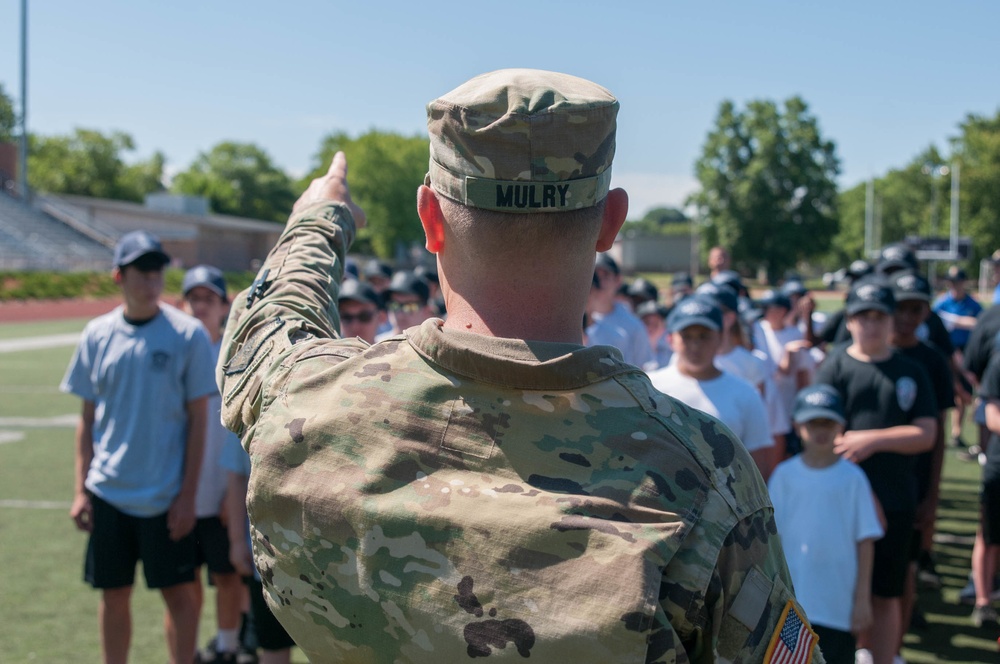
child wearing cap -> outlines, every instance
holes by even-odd
[[[868,634],[858,638],[869,652],[875,664],[891,664],[902,633],[901,611],[917,504],[917,486],[913,456],[932,449],[936,429],[936,406],[931,385],[925,370],[891,346],[892,320],[895,302],[891,288],[881,280],[862,280],[853,285],[846,303],[847,326],[852,335],[852,343],[844,349],[831,352],[817,373],[816,382],[833,385],[843,402],[846,422],[845,433],[836,441],[835,450],[847,460],[859,464],[867,476],[886,518],[886,535],[875,544],[872,584],[873,626]]]
[[[716,417],[729,427],[750,453],[762,475],[767,478],[772,467],[772,441],[767,423],[767,416],[761,396],[755,388],[742,378],[719,369],[715,364],[715,357],[722,343],[723,314],[715,302],[705,295],[696,295],[686,299],[675,307],[668,318],[667,329],[676,362],[650,373],[649,378],[655,388],[692,407]]]
[[[868,628],[872,621],[871,592],[873,541],[881,537],[883,531],[867,477],[857,466],[840,458],[835,450],[835,441],[842,434],[845,422],[840,397],[829,385],[813,385],[799,392],[795,401],[793,417],[803,448],[801,454],[779,464],[768,482],[776,523],[798,598],[820,638],[820,644],[827,664],[849,664],[855,660],[855,635]]]
[[[209,413],[202,464],[196,497],[196,535],[199,565],[205,564],[215,589],[217,632],[210,645],[198,652],[198,661],[205,663],[229,661],[239,649],[241,621],[248,599],[246,588],[230,561],[227,530],[221,518],[227,485],[226,473],[219,464],[226,438],[237,438],[221,424],[221,396],[217,393],[209,397]],[[182,284],[183,306],[185,312],[200,320],[212,343],[213,368],[217,362],[221,347],[223,326],[230,307],[224,275],[217,267],[200,265],[186,271]],[[199,614],[203,604],[203,591],[199,572],[196,578]]]
[[[916,532],[911,550],[911,561],[904,600],[903,625],[909,624],[915,598],[917,563],[922,560],[930,572],[934,569],[930,556],[944,452],[943,425],[945,412],[954,402],[953,377],[949,361],[943,352],[930,342],[921,340],[917,332],[930,313],[929,305],[932,295],[931,286],[923,276],[911,271],[901,271],[893,274],[890,279],[896,305],[893,317],[892,345],[926,370],[934,391],[937,416],[937,426],[933,449],[916,456],[915,467],[917,482],[917,511],[914,526]]]

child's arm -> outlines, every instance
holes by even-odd
[[[893,452],[901,454],[912,455],[928,451],[933,447],[937,424],[935,417],[918,417],[909,424],[880,429],[855,430],[846,432],[837,439],[834,450],[845,459],[856,463],[862,461],[879,452]]]
[[[851,619],[851,632],[856,636],[867,629],[872,625],[871,581],[873,564],[874,548],[874,540],[870,538],[862,540],[857,543],[857,574],[853,598],[853,605]]]

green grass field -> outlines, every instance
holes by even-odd
[[[0,596],[0,662],[99,661],[97,614],[98,594],[82,582],[82,556],[87,536],[75,529],[67,514],[73,486],[73,440],[72,417],[54,422],[39,420],[77,414],[79,400],[60,393],[57,387],[72,353],[70,346],[50,349],[0,354],[0,559],[7,561]],[[978,503],[979,466],[959,460],[948,451],[935,555],[944,583],[942,590],[921,591],[920,603],[932,625],[926,632],[907,634],[904,655],[909,662],[998,662],[996,638],[1000,631],[976,630],[969,621],[970,608],[957,603],[957,593],[966,582]],[[155,662],[167,660],[162,631],[162,603],[157,593],[144,590],[140,572],[133,600],[133,625],[132,662]],[[0,340],[82,330],[84,320],[0,325]],[[201,641],[214,632],[214,611],[209,602],[202,618]],[[23,438],[11,439],[6,433],[23,434]],[[306,661],[299,652],[295,661]]]

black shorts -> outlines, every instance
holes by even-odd
[[[251,610],[256,631],[258,644],[262,649],[274,651],[292,647],[295,643],[275,617],[267,605],[263,593],[261,581],[251,578],[248,581],[251,604]]]
[[[197,543],[197,561],[199,566],[203,564],[207,566],[209,572],[217,574],[230,574],[236,571],[229,559],[229,542],[227,530],[218,516],[198,518],[194,531]]]
[[[195,580],[196,545],[193,533],[177,542],[170,541],[166,513],[146,518],[127,515],[97,496],[91,495],[93,511],[93,528],[89,538],[85,559],[84,580],[97,589],[111,589],[134,585],[136,562],[142,561],[146,583],[149,588],[164,588]]]
[[[872,592],[874,596],[885,598],[901,597],[904,593],[914,530],[913,526],[914,512],[886,512],[886,534],[874,543],[874,559],[872,579]]]
[[[814,624],[812,626],[819,638],[818,646],[828,664],[854,664],[855,660],[856,642],[855,637],[849,632]]]
[[[981,525],[983,532],[984,540],[987,545],[1000,545],[1000,478],[984,479],[980,496],[981,502]]]

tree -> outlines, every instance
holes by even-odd
[[[270,221],[283,222],[288,218],[296,198],[291,179],[285,172],[273,164],[269,155],[261,148],[253,144],[226,141],[218,144],[206,153],[200,153],[187,170],[176,175],[173,180],[171,189],[177,193],[207,197],[214,212]]]
[[[692,197],[706,223],[705,238],[707,246],[719,244],[730,248],[734,263],[748,268],[765,266],[771,279],[800,261],[825,253],[838,228],[837,191],[835,179],[840,169],[834,143],[822,138],[817,121],[800,97],[787,99],[782,110],[772,101],[752,100],[743,111],[727,100],[721,104],[714,128],[709,133],[694,169],[703,189]]]
[[[107,136],[95,130],[77,128],[71,136],[48,136],[29,135],[29,184],[35,190],[53,193],[70,194],[141,202],[146,194],[163,189],[162,181],[164,156],[157,152],[149,160],[129,165],[124,162],[123,153],[134,151],[135,147],[131,135],[116,131]]]
[[[960,227],[963,235],[970,235],[973,239],[973,259],[977,261],[1000,247],[1000,110],[992,117],[969,114],[959,126],[962,133],[953,141],[954,155],[960,166],[961,201],[960,208]]]
[[[349,169],[348,176],[352,197],[366,212],[368,226],[359,233],[359,246],[363,249],[366,243],[380,257],[393,258],[398,247],[423,238],[422,230],[416,210],[416,191],[427,171],[429,150],[427,139],[419,136],[408,137],[393,133],[372,130],[354,139],[340,131],[325,137],[315,158],[315,167],[302,181],[302,188],[312,179],[326,172],[333,155],[340,149],[348,156]]]
[[[15,129],[17,122],[17,117],[14,108],[13,99],[6,92],[2,84],[0,84],[0,143],[10,143],[14,141],[15,137]]]
[[[874,182],[875,206],[873,213],[878,219],[878,233],[874,239],[876,246],[897,242],[914,235],[948,235],[948,208],[950,179],[934,173],[933,168],[949,163],[949,159],[944,156],[932,145],[917,155],[904,168],[892,170]],[[865,230],[866,183],[862,183],[841,193],[839,197],[840,229],[832,241],[829,257],[841,266],[863,257]]]
[[[625,227],[625,231],[638,231],[645,234],[655,235],[666,234],[690,234],[690,221],[682,211],[672,207],[657,207],[651,209],[639,220],[629,221]]]

